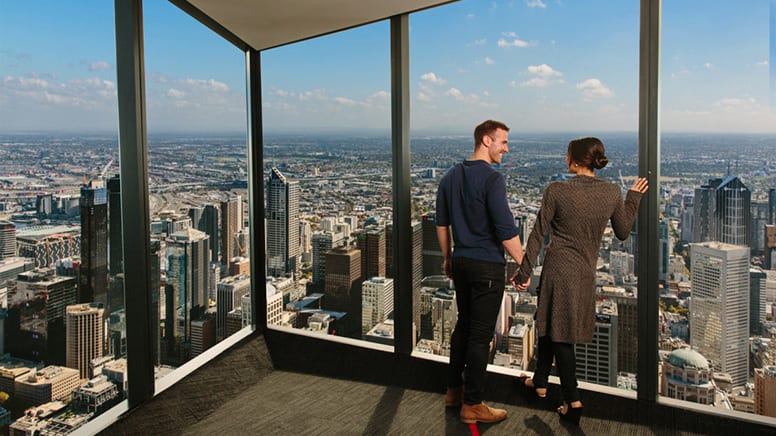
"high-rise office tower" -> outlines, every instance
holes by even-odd
[[[682,200],[681,230],[680,237],[683,242],[692,242],[693,238],[694,218],[694,196],[689,195],[685,195]]]
[[[92,360],[103,356],[103,344],[105,340],[104,323],[104,309],[94,304],[77,304],[66,307],[66,366],[79,370],[80,378],[90,378],[89,365]]]
[[[695,189],[693,242],[716,241],[734,245],[749,246],[750,240],[751,193],[738,177],[730,176],[723,179],[711,179],[708,184]]]
[[[236,277],[228,277],[222,280],[217,286],[217,295],[216,300],[217,304],[216,317],[216,338],[220,341],[227,336],[226,328],[227,320],[227,313],[241,306],[241,297],[250,293],[250,278],[245,276],[238,276]]]
[[[618,370],[617,366],[618,325],[618,307],[612,300],[596,301],[596,319],[592,343],[575,345],[576,361],[576,375],[579,380],[609,386],[617,386],[617,378]]]
[[[437,237],[435,220],[436,220],[435,214],[429,213],[422,217],[422,242],[423,252],[422,250],[423,274],[424,277],[435,275],[443,275],[443,257]]]
[[[601,296],[617,305],[617,371],[637,374],[638,352],[638,331],[637,327],[638,319],[638,308],[636,296],[624,292],[602,291]]]
[[[313,232],[312,239],[312,247],[313,283],[322,287],[324,284],[326,272],[326,253],[332,249],[341,245],[344,236],[340,233],[336,233],[329,231]]]
[[[393,279],[381,277],[373,277],[362,283],[362,319],[361,323],[362,329],[362,334],[365,334],[377,324],[386,320],[392,313],[394,309],[394,286]]]
[[[667,219],[661,219],[659,223],[659,261],[658,276],[659,280],[667,285],[669,273],[669,261],[671,250],[669,231],[669,225]]]
[[[101,180],[94,180],[81,186],[80,208],[81,214],[81,261],[79,279],[79,303],[88,303],[95,302],[103,305],[109,313],[108,300],[108,210],[106,189]]]
[[[421,333],[421,292],[423,276],[423,227],[420,221],[411,221],[412,239],[412,245],[411,249],[412,263],[412,279],[411,283],[413,299],[413,324],[416,337],[419,337]],[[386,225],[386,277],[391,278],[395,278],[394,258],[393,225],[391,222]]]
[[[52,214],[53,210],[53,195],[50,193],[46,193],[42,194],[38,194],[36,197],[36,211],[38,215],[45,216]]]
[[[217,342],[216,335],[215,319],[212,315],[208,314],[200,319],[191,321],[191,358],[198,356],[211,347]]]
[[[17,276],[14,296],[9,296],[7,317],[5,321],[5,351],[19,358],[61,365],[65,365],[65,328],[66,306],[77,303],[77,279],[73,277],[62,277],[53,275],[53,269],[23,272]]]
[[[0,260],[7,258],[16,257],[16,225],[8,221],[0,221]]]
[[[267,185],[267,205],[266,209],[267,225],[266,239],[267,243],[267,275],[280,276],[296,273],[298,258],[300,254],[299,225],[299,197],[300,193],[298,181],[289,180],[276,168],[272,168],[269,177]]]
[[[322,304],[324,309],[343,312],[347,312],[347,317],[345,321],[345,336],[361,338],[361,322],[362,318],[361,297],[361,276],[361,251],[355,248],[337,247],[325,253],[326,263],[324,296]]]
[[[764,230],[765,236],[765,265],[767,269],[776,269],[776,225],[766,225]]]
[[[108,221],[108,231],[109,235],[108,244],[108,256],[109,274],[114,275],[123,272],[122,224],[121,215],[121,200],[120,179],[120,175],[115,175],[107,181]]]
[[[219,258],[219,246],[218,242],[219,238],[218,225],[219,227],[218,209],[215,205],[209,204],[193,207],[189,209],[188,215],[192,222],[192,226],[198,230],[205,232],[210,237],[211,259],[212,262],[217,262]]]
[[[150,259],[149,272],[151,283],[151,303],[149,321],[152,338],[152,342],[151,346],[153,363],[158,366],[160,363],[160,351],[161,333],[160,329],[161,315],[160,311],[161,277],[161,241],[155,238],[151,238],[150,243]]]
[[[690,322],[690,345],[710,361],[717,372],[725,372],[731,375],[734,386],[743,386],[748,380],[749,294],[749,248],[716,242],[691,243],[691,267],[692,297],[689,310]]]
[[[373,277],[385,277],[386,242],[385,229],[383,226],[372,225],[358,232],[356,236],[358,250],[361,250],[361,262],[362,280],[368,280]]]
[[[750,321],[749,324],[749,333],[752,335],[758,335],[764,333],[763,326],[766,319],[766,292],[767,274],[759,268],[751,268],[749,272],[750,279],[749,314]]]
[[[301,262],[309,264],[312,260],[312,229],[311,225],[309,221],[300,221],[299,231],[300,237],[300,250]]]
[[[108,270],[109,274],[108,305],[105,309],[111,311],[105,314],[107,318],[114,312],[123,310],[125,306],[125,293],[124,288],[122,231],[120,175],[115,175],[107,180],[108,224]],[[118,327],[111,325],[111,335],[118,334],[125,335],[125,331],[119,332]]]
[[[191,321],[200,319],[207,308],[207,293],[209,269],[209,239],[206,233],[191,228],[170,235],[167,240],[167,285],[170,289],[166,296],[166,313],[169,318],[170,314],[173,319],[165,319],[165,331],[175,339],[173,345],[168,342],[167,347],[182,361],[188,360],[189,356],[179,353],[186,349],[190,343],[191,337]],[[172,332],[167,331],[172,328]]]
[[[769,220],[768,224],[776,225],[776,189],[770,188],[768,194],[768,202],[769,216]]]
[[[231,259],[235,256],[235,236],[242,227],[242,203],[241,196],[238,195],[221,202],[221,236],[219,241],[221,248],[221,263],[225,265],[228,272],[231,263]]]
[[[765,226],[768,224],[769,216],[768,204],[764,202],[751,202],[750,247],[752,257],[753,256],[762,256],[765,252]]]

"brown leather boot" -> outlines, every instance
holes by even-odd
[[[453,388],[448,387],[446,392],[445,399],[445,407],[460,407],[463,403],[463,386],[459,387]]]
[[[492,408],[481,402],[480,404],[472,405],[463,404],[460,414],[461,422],[469,424],[478,422],[489,423],[501,421],[507,417],[507,410]]]

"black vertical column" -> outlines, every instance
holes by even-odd
[[[412,302],[412,248],[410,174],[409,104],[409,16],[404,14],[392,17],[390,23],[391,53],[391,120],[392,138],[393,234],[394,294],[395,341],[395,351],[400,354],[409,355],[412,351],[412,325],[413,319]]]
[[[639,176],[648,178],[649,190],[642,199],[638,217],[639,252],[637,269],[638,277],[638,399],[644,402],[653,403],[657,401],[658,391],[658,321],[659,299],[658,291],[659,271],[659,263],[654,260],[659,258],[659,183],[660,167],[659,156],[660,132],[659,123],[660,119],[659,82],[661,35],[660,37],[661,0],[641,0],[639,96]]]
[[[115,0],[117,85],[118,99],[122,234],[125,281],[128,391],[129,408],[135,407],[154,395],[154,371],[151,345],[154,341],[150,323],[151,300],[150,235],[150,226],[145,95],[142,0]]]

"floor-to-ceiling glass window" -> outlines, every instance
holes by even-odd
[[[610,163],[596,175],[627,190],[637,173],[639,2],[489,2],[465,1],[411,15],[411,62],[413,205],[413,229],[417,231],[418,289],[414,302],[417,328],[415,356],[449,356],[450,336],[456,321],[455,285],[444,276],[440,249],[435,231],[435,202],[438,183],[451,166],[473,155],[473,127],[487,119],[500,120],[509,126],[509,151],[497,167],[506,180],[508,201],[523,244],[533,228],[544,190],[550,183],[570,179],[564,159],[570,139],[593,135],[603,140]],[[597,312],[593,343],[576,345],[578,380],[635,391],[637,348],[636,304],[638,241],[635,229],[624,242],[615,238],[611,228],[606,229],[600,248],[596,274]],[[534,370],[536,337],[534,318],[543,254],[539,253],[529,292],[519,292],[508,284],[494,335],[491,364],[518,372]],[[507,255],[506,274],[508,278],[518,265]]]
[[[776,296],[774,217],[776,178],[776,111],[774,62],[776,3],[763,0],[738,4],[721,2],[663,1],[661,79],[661,156],[660,287],[660,368],[659,387],[661,396],[707,405],[716,409],[776,417],[776,342],[772,338],[776,331],[773,309]]]
[[[52,3],[37,9],[21,3],[4,3],[0,26],[0,160],[0,356],[0,370],[5,381],[0,396],[2,423],[20,431],[45,425],[60,432],[74,429],[126,398],[126,337],[122,261],[121,206],[118,182],[118,158],[115,53],[112,3],[65,5]]]
[[[392,245],[392,220],[389,25],[385,21],[262,52],[262,87],[264,142],[264,181],[266,244],[267,324],[277,328],[290,328],[315,334],[357,339],[390,346],[394,343],[394,287]]]
[[[244,53],[170,3],[147,3],[144,9],[146,96],[148,136],[149,200],[151,230],[151,321],[153,325],[152,353],[158,379],[209,349],[245,326],[250,326],[250,272],[247,191],[246,110]]]

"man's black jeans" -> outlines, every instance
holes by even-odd
[[[481,404],[489,352],[489,345],[494,335],[495,324],[503,298],[505,277],[505,266],[502,264],[458,257],[452,259],[452,269],[455,288],[458,317],[451,339],[449,387],[453,388],[465,385],[464,404]]]

